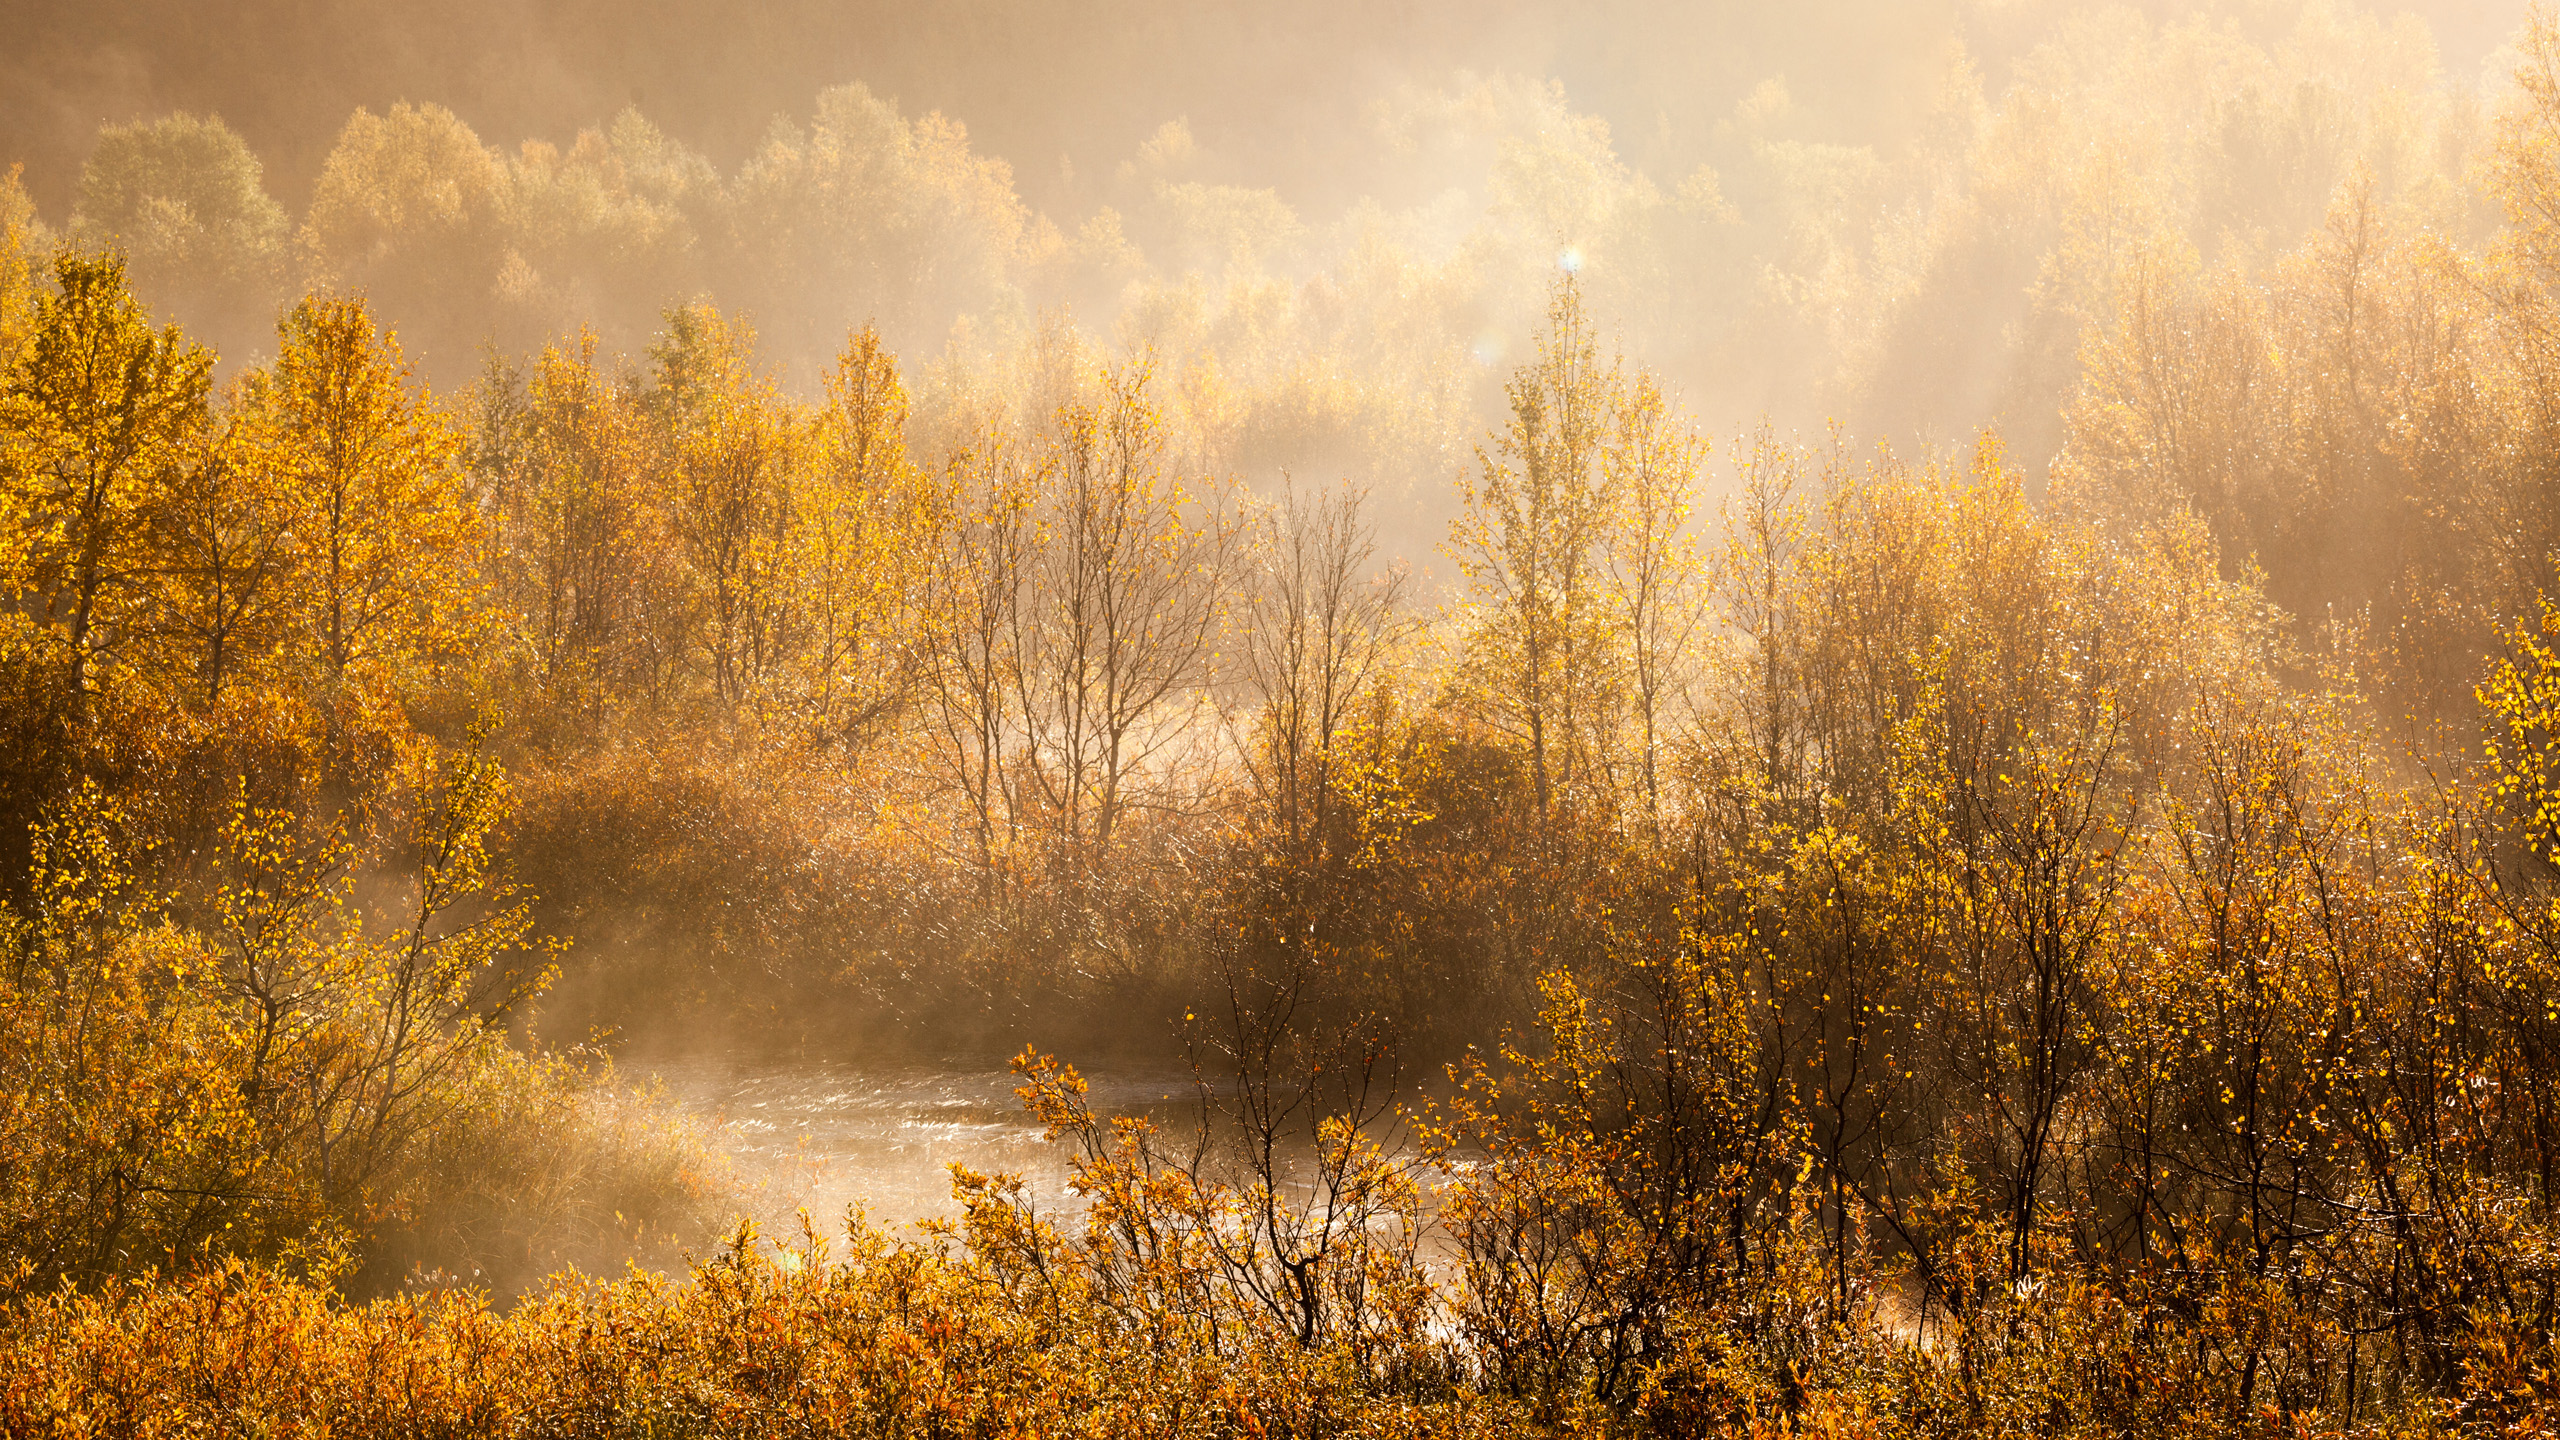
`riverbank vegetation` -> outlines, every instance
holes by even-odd
[[[1277,319],[1257,371],[1201,345],[1107,343],[1057,316],[918,365],[861,325],[812,366],[798,313],[775,365],[745,310],[680,297],[639,348],[570,322],[430,387],[393,322],[434,259],[489,261],[497,241],[356,240],[360,167],[443,123],[422,110],[354,122],[306,228],[331,270],[248,360],[219,359],[138,299],[132,265],[189,265],[261,294],[163,195],[157,252],[97,218],[59,244],[0,193],[0,1431],[13,1434],[2529,1434],[2548,1423],[2560,1346],[2560,427],[2560,28],[2536,17],[2495,107],[2296,105],[2336,182],[2209,257],[2190,234],[2246,205],[2214,185],[2290,156],[2265,109],[2226,108],[2222,168],[2179,169],[2186,218],[2133,223],[2136,180],[1995,231],[2056,260],[2034,312],[2069,333],[2054,460],[2030,470],[1993,429],[1937,449],[1702,427],[1604,315],[1624,306],[1635,248],[1569,248],[1427,557],[1400,552],[1375,479],[1239,478],[1240,435],[1302,401],[1363,463],[1438,453],[1422,425],[1464,398],[1376,366],[1311,399]],[[954,1172],[964,1218],[901,1231],[855,1216],[759,1238],[706,1132],[614,1065],[707,1038],[814,1053],[1015,1053],[1024,1101],[1075,1158],[1080,1209],[1048,1210],[1011,1178]],[[1202,1077],[1197,1133],[1096,1113],[1067,1057],[1177,1051]],[[102,143],[101,197],[166,153],[247,171],[206,121]],[[985,281],[970,251],[895,230],[854,260]],[[2029,94],[1968,132],[1976,200],[2037,112]],[[2407,36],[2319,11],[2301,31],[2371,60]],[[892,151],[948,180],[959,136],[899,121]],[[476,143],[388,160],[485,177]],[[2172,29],[2154,50],[2247,58]],[[617,284],[699,279],[634,262]]]

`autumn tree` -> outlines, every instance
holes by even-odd
[[[1140,806],[1173,805],[1199,777],[1184,773],[1191,743],[1207,733],[1201,688],[1213,678],[1226,584],[1234,550],[1234,523],[1214,482],[1184,482],[1165,468],[1162,426],[1149,393],[1152,372],[1140,361],[1113,374],[1098,395],[1074,401],[1059,413],[1044,468],[1047,485],[1031,511],[1037,534],[1027,583],[1008,618],[1008,656],[1032,779],[1056,847],[1049,861],[1072,887],[1098,881],[1125,818]]]
[[[84,166],[71,230],[86,241],[117,247],[127,258],[136,288],[159,306],[202,318],[198,327],[223,346],[247,346],[270,322],[285,279],[289,227],[285,211],[265,190],[262,165],[241,137],[216,117],[175,113],[156,120],[101,127],[96,148]]]
[[[145,635],[157,654],[158,668],[208,714],[219,713],[227,692],[267,670],[285,638],[295,572],[292,528],[297,509],[294,497],[278,488],[279,475],[262,461],[235,418],[204,432],[171,471],[165,497],[155,518],[155,543],[159,556],[155,603]]]
[[[906,348],[940,341],[929,322],[960,314],[990,315],[1015,297],[1015,267],[1033,251],[1042,229],[1019,200],[1004,162],[972,152],[964,126],[938,113],[907,120],[893,105],[857,83],[819,94],[807,124],[778,123],[740,170],[730,190],[729,217],[737,235],[740,276],[758,313],[776,317],[776,341],[785,356],[816,368],[851,322],[864,314],[882,317],[888,341]]]
[[[806,615],[801,665],[805,697],[816,734],[855,752],[883,731],[910,696],[921,661],[919,591],[944,518],[945,499],[917,467],[907,451],[908,398],[895,364],[876,331],[867,326],[851,336],[825,381],[825,401],[818,414],[792,558],[798,603]]]
[[[684,559],[684,647],[723,716],[756,721],[773,707],[806,620],[791,595],[792,542],[803,520],[797,476],[805,434],[802,422],[783,404],[770,379],[754,370],[752,330],[704,304],[669,310],[667,335],[652,351],[657,376],[647,401],[662,459],[667,514]]]
[[[960,797],[963,846],[981,899],[995,899],[1007,889],[1017,845],[1023,838],[1029,777],[1022,769],[1027,745],[1019,712],[1020,680],[1014,668],[1017,609],[1027,603],[1034,538],[1030,510],[1046,479],[1018,441],[992,425],[947,461],[946,491],[952,511],[934,551],[933,577],[928,590],[931,754],[945,786]]]
[[[508,176],[499,159],[462,120],[441,105],[401,102],[379,115],[361,108],[344,124],[314,184],[294,245],[310,283],[363,290],[416,337],[430,361],[460,360],[489,333],[491,315],[454,309],[452,296],[490,296],[513,332],[520,313],[504,303],[521,295],[531,277],[521,271],[505,276]]]
[[[1708,445],[1682,425],[1652,374],[1638,373],[1617,396],[1610,441],[1602,462],[1616,510],[1609,527],[1602,563],[1614,626],[1625,639],[1628,696],[1637,733],[1632,789],[1653,845],[1662,845],[1665,819],[1663,772],[1698,633],[1707,616],[1702,588],[1704,566],[1691,527]]]
[[[1450,544],[1484,617],[1475,638],[1488,711],[1527,749],[1536,815],[1579,815],[1590,807],[1584,790],[1594,782],[1591,727],[1604,721],[1614,681],[1604,620],[1599,554],[1611,519],[1610,475],[1603,462],[1620,379],[1615,366],[1603,367],[1577,284],[1569,274],[1554,289],[1536,361],[1520,370],[1506,387],[1510,416],[1490,448],[1478,447],[1477,474],[1464,482]]]
[[[1244,763],[1276,831],[1279,850],[1296,864],[1311,860],[1333,832],[1342,795],[1345,735],[1393,662],[1407,578],[1399,571],[1377,569],[1375,532],[1364,489],[1348,484],[1307,494],[1294,488],[1252,519],[1249,566],[1243,587],[1246,616],[1240,671],[1253,705]]]
[[[151,517],[188,441],[206,423],[212,358],[174,328],[154,332],[126,286],[121,261],[65,251],[54,262],[55,293],[37,297],[28,351],[0,391],[0,446],[5,446],[8,546],[0,561],[19,611],[55,644],[77,692],[85,694],[128,635],[132,618],[123,608],[139,595],[152,566]]]
[[[12,166],[5,176],[0,176],[0,369],[14,368],[31,325],[44,252],[48,249],[46,233],[22,184],[19,167]]]
[[[486,498],[495,542],[490,566],[534,686],[574,713],[655,700],[671,665],[674,574],[665,508],[650,489],[649,436],[635,397],[599,358],[597,338],[588,331],[570,348],[549,345],[535,359],[520,397],[509,374],[484,378],[483,391],[507,397],[513,411],[484,421],[479,432],[502,446],[484,460]]]
[[[396,338],[379,328],[364,300],[314,298],[300,302],[281,324],[278,360],[246,384],[243,406],[257,465],[269,468],[272,483],[292,507],[291,626],[305,653],[305,682],[324,723],[331,765],[345,767],[374,707],[420,679],[422,669],[446,655],[473,625],[479,516],[468,500],[455,429],[406,365]]]

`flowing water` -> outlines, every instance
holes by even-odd
[[[874,1222],[895,1224],[955,1215],[948,1167],[956,1162],[983,1173],[1019,1172],[1042,1210],[1073,1211],[1082,1204],[1067,1188],[1069,1159],[1065,1146],[1048,1143],[1013,1091],[1018,1080],[1003,1068],[921,1065],[872,1066],[729,1056],[630,1065],[631,1076],[657,1075],[684,1108],[708,1123],[756,1197],[752,1208],[768,1227],[794,1224],[792,1209],[803,1206],[822,1235],[839,1231],[848,1207],[863,1207]],[[1098,1113],[1149,1116],[1170,1131],[1187,1134],[1198,1118],[1196,1095],[1189,1071],[1086,1073],[1089,1101]]]

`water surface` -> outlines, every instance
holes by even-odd
[[[957,1217],[947,1168],[954,1162],[984,1173],[1020,1173],[1039,1209],[1073,1211],[1082,1204],[1067,1188],[1070,1155],[1064,1144],[1049,1144],[1014,1092],[1020,1080],[999,1066],[913,1064],[883,1066],[726,1056],[631,1064],[629,1074],[659,1076],[675,1099],[708,1124],[755,1194],[754,1208],[770,1229],[804,1205],[823,1233],[839,1230],[848,1207],[864,1207],[873,1221],[898,1225],[929,1217]],[[1097,1113],[1148,1115],[1171,1133],[1192,1134],[1199,1114],[1190,1072],[1169,1070],[1085,1073]]]

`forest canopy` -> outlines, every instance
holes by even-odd
[[[1501,70],[1400,77],[1360,110],[1361,161],[1306,204],[1166,117],[1103,179],[1024,182],[954,117],[841,84],[715,159],[632,104],[567,140],[493,142],[428,98],[354,109],[290,184],[210,109],[104,124],[57,213],[13,171],[0,211],[0,1431],[337,1433],[2534,1434],[2560,1415],[2560,411],[2560,20],[2536,11],[2473,79],[2442,58],[2454,18],[2321,3],[2126,9],[2031,4],[1950,11],[1880,91],[1764,73],[1630,141],[1556,82]],[[1022,1103],[1070,1160],[1071,1197],[952,1166],[957,1218],[906,1229],[856,1213],[761,1236],[719,1132],[643,1081],[653,1061],[712,1046],[818,1055],[1011,1057]],[[1068,1060],[1183,1065],[1198,1124],[1111,1112]]]
[[[1995,423],[2032,473],[2056,454],[2082,332],[2115,310],[2123,277],[2145,263],[2251,272],[2321,228],[2338,187],[2362,174],[2378,205],[2476,248],[2498,217],[2468,172],[2485,157],[2511,62],[2488,55],[2517,17],[2378,12],[2331,4],[2134,8],[1958,5],[1818,7],[1790,23],[1710,6],[1683,20],[1603,9],[1569,35],[1496,8],[1474,42],[1418,15],[1383,26],[1326,10],[1218,97],[1174,85],[1193,106],[1134,122],[1086,91],[1146,57],[1237,44],[1207,9],[1157,25],[1044,34],[1045,18],[928,19],[863,44],[911,92],[975,102],[939,112],[856,77],[778,93],[763,79],[706,101],[686,81],[590,99],[583,119],[491,95],[459,114],[432,85],[482,96],[484,71],[431,66],[442,42],[404,33],[344,77],[388,69],[397,87],[328,114],[268,92],[247,59],[136,58],[184,102],[54,146],[29,181],[55,229],[124,249],[140,296],[238,361],[272,354],[271,313],[309,287],[362,288],[441,387],[466,384],[486,343],[515,355],[590,324],[610,355],[644,351],[667,303],[701,300],[750,317],[792,392],[808,397],[847,331],[873,324],[933,396],[991,382],[1053,316],[1119,351],[1155,350],[1177,422],[1206,465],[1267,490],[1283,472],[1368,474],[1387,486],[1394,548],[1421,563],[1439,538],[1447,488],[1536,324],[1545,277],[1574,256],[1601,327],[1656,369],[1718,435],[1771,418],[1809,433],[1835,417],[1896,443],[1953,446]],[[1403,45],[1414,59],[1307,89],[1293,69]],[[152,58],[159,40],[87,36],[65,15],[30,38]],[[973,90],[1030,67],[1014,44],[1092,52],[1083,80],[1046,63],[995,94]],[[584,12],[528,8],[535,55],[575,42]],[[1244,108],[1260,83],[1299,87],[1267,101],[1304,121],[1260,126]],[[225,100],[272,143],[268,162],[212,109]],[[1517,57],[1585,74],[1587,91],[1504,66]],[[26,84],[25,98],[80,84],[69,67]],[[628,63],[600,44],[586,63],[598,78]],[[944,61],[933,46],[982,44],[976,64]],[[273,36],[278,54],[325,43],[314,34]],[[689,124],[671,125],[642,92],[662,93]],[[524,115],[506,130],[463,114]],[[808,71],[774,53],[773,75]]]

